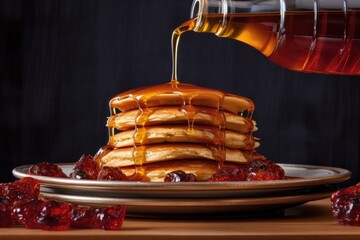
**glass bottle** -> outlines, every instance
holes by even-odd
[[[349,74],[356,75],[360,74],[360,0],[193,0],[191,12],[192,22],[191,29],[196,32],[202,32],[213,33],[220,37],[232,38],[252,46],[278,65],[290,69],[298,71],[338,74]]]

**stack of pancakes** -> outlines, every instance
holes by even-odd
[[[128,176],[141,172],[151,182],[162,181],[168,172],[179,170],[194,174],[198,181],[206,181],[214,174],[219,167],[228,162],[239,164],[245,163],[260,156],[254,149],[259,146],[258,139],[254,138],[252,133],[257,130],[256,124],[252,117],[254,106],[253,102],[249,99],[215,90],[172,81],[168,83],[150,87],[131,90],[120,94],[111,99],[110,104],[111,115],[108,119],[107,124],[109,131],[109,140],[108,145],[104,147],[96,157],[97,162],[102,166],[119,167]]]

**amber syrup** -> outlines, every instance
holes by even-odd
[[[180,26],[175,32],[181,33],[185,31],[193,30],[197,32],[206,32],[213,33],[221,37],[231,38],[252,46],[275,63],[281,66],[295,71],[334,74],[341,74],[356,75],[360,74],[360,11],[356,10],[349,10],[345,15],[343,11],[318,11],[316,21],[314,19],[314,12],[310,11],[302,11],[286,12],[283,23],[281,24],[281,17],[279,13],[252,13],[228,14],[225,24],[223,24],[223,15],[217,14],[210,14],[202,16],[202,21],[201,26],[195,27],[197,19],[191,19]]]

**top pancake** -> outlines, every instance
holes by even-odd
[[[116,108],[122,111],[127,111],[147,107],[149,108],[163,106],[176,106],[189,105],[200,106],[219,109],[237,114],[246,112],[251,115],[255,108],[254,104],[250,99],[216,90],[183,83],[173,82],[163,84],[130,90],[115,96],[110,102],[110,108]]]

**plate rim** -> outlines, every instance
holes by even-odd
[[[316,192],[299,194],[261,197],[242,198],[237,197],[229,198],[174,198],[121,198],[94,196],[72,195],[57,193],[41,193],[42,197],[68,202],[87,205],[90,203],[81,202],[82,199],[92,203],[97,202],[93,205],[118,205],[151,207],[149,206],[158,207],[205,207],[228,206],[246,206],[250,205],[255,206],[260,206],[268,204],[274,204],[276,205],[294,203],[301,203],[328,198],[334,190],[327,189],[322,191]]]
[[[167,191],[173,190],[180,191],[209,191],[246,190],[269,189],[310,187],[328,184],[335,184],[343,182],[351,178],[351,172],[346,169],[336,167],[313,165],[299,164],[277,163],[284,168],[315,169],[330,171],[335,173],[329,176],[306,178],[263,181],[245,181],[223,182],[198,182],[174,183],[152,182],[117,181],[82,180],[65,178],[59,178],[44,176],[33,175],[25,173],[23,169],[27,169],[33,164],[23,165],[19,166],[13,169],[12,173],[16,178],[32,177],[40,181],[40,185],[63,188],[71,188],[78,187],[94,189],[110,189],[119,191],[123,190],[130,191],[152,191],[156,190]],[[68,167],[73,166],[73,163],[54,163],[61,167]]]

